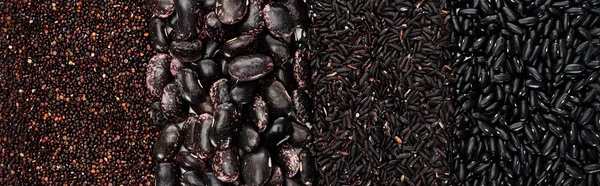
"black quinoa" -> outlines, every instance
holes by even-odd
[[[145,64],[152,55],[146,26],[150,18],[141,1],[40,1],[20,0],[0,2],[0,96],[0,184],[5,185],[87,185],[91,184],[114,185],[151,185],[153,181],[150,157],[151,148],[150,142],[156,140],[156,133],[149,124],[149,95],[145,88]]]

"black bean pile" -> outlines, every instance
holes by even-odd
[[[319,185],[441,185],[448,183],[450,168],[446,154],[450,145],[448,141],[449,127],[453,123],[452,114],[454,105],[450,98],[450,77],[452,59],[450,37],[450,18],[444,1],[369,0],[339,1],[317,0],[310,3],[311,15],[313,23],[310,35],[312,81],[316,92],[314,97],[316,108],[316,139],[313,149],[316,153],[316,159],[321,177]]]
[[[161,100],[151,104],[153,125],[162,130],[153,148],[152,159],[155,166],[154,174],[156,185],[221,185],[225,183],[251,185],[316,185],[318,175],[315,161],[307,146],[311,139],[309,111],[311,107],[307,88],[309,76],[306,44],[304,34],[309,23],[307,6],[300,0],[275,1],[261,0],[148,0],[148,4],[154,16],[149,26],[153,49],[158,52],[148,63],[146,77],[148,89],[154,98]]]
[[[479,0],[469,1],[452,1],[452,27],[455,34],[452,39],[458,44],[454,73],[455,83],[454,88],[457,122],[454,134],[452,157],[453,180],[459,185],[600,185],[599,139],[600,127],[600,81],[598,77],[600,65],[599,49],[600,43],[600,1],[570,0]]]

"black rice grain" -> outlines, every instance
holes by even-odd
[[[493,0],[488,7],[486,1],[468,1],[458,0],[451,3],[451,11],[453,30],[452,39],[463,47],[454,54],[457,59],[453,65],[461,68],[453,73],[454,85],[453,93],[457,109],[454,115],[458,118],[453,131],[453,146],[450,156],[453,167],[452,182],[456,185],[575,185],[599,185],[600,181],[596,179],[599,150],[597,146],[600,129],[590,119],[598,120],[600,97],[597,93],[598,73],[594,65],[585,65],[599,59],[599,43],[593,41],[599,39],[597,34],[598,26],[590,21],[600,19],[600,14],[590,9],[599,9],[598,5],[585,1],[554,1],[548,0],[526,1],[509,1]],[[481,83],[485,79],[491,79],[491,82]],[[494,38],[494,42],[483,42]],[[481,63],[488,60],[493,63]],[[489,16],[494,12],[495,18]]]

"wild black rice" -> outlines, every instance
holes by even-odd
[[[449,180],[449,165],[446,157],[448,130],[453,120],[451,114],[454,110],[450,92],[451,53],[449,17],[444,1],[367,1],[363,0],[349,1],[336,1],[316,0],[309,3],[313,23],[310,35],[311,59],[312,78],[315,94],[316,140],[312,150],[316,152],[318,168],[321,175],[321,185],[399,185],[404,184],[431,185],[444,184]]]

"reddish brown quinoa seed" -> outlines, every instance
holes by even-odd
[[[156,131],[149,124],[149,100],[144,78],[144,65],[153,54],[148,42],[146,27],[150,14],[143,7],[143,1],[117,0],[91,1],[55,0],[47,1],[12,0],[0,2],[0,184],[5,185],[87,185],[91,184],[110,185],[153,185],[152,164],[150,160],[151,143],[156,140]]]

